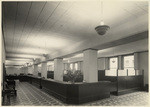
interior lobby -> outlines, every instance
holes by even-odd
[[[74,0],[56,1],[1,1],[1,7],[2,5],[1,14],[2,18],[1,23],[1,72],[1,105],[4,106],[81,106],[141,106],[148,105],[149,99],[149,69],[148,65],[149,61],[148,36],[149,35],[148,28],[148,13],[149,1],[101,0]]]

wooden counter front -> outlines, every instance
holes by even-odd
[[[30,76],[24,76],[25,80],[30,83],[37,86],[43,90],[44,91],[58,99],[65,103],[70,104],[79,104],[88,102],[110,97],[110,92],[111,82],[107,81],[103,81],[91,83],[77,83],[73,84],[66,82],[62,82],[51,79],[43,79],[38,77]]]
[[[41,79],[42,90],[43,90],[50,94],[51,95],[52,95],[65,103],[70,104],[79,104],[83,103],[97,100],[110,97],[110,82],[106,81],[101,82],[89,83],[83,83],[73,84],[62,82],[55,81],[43,79]]]

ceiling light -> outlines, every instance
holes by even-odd
[[[111,28],[107,25],[100,25],[95,28],[96,32],[100,35],[104,35],[108,29],[109,29]]]
[[[104,22],[102,16],[103,18],[103,9],[102,5],[103,6],[101,1],[101,20],[102,18],[100,25],[95,28],[96,32],[100,35],[104,35],[108,29],[109,29],[111,28],[107,25],[104,25]]]

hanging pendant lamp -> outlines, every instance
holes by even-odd
[[[100,35],[104,35],[107,31],[107,30],[111,28],[107,25],[104,25],[103,16],[103,4],[102,3],[104,2],[101,2],[101,22],[99,26],[95,27],[96,32]]]

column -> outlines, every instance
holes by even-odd
[[[105,70],[105,58],[99,58],[98,61],[98,70]]]
[[[109,70],[109,58],[105,58],[105,70]]]
[[[123,70],[123,58],[120,54],[120,56],[118,56],[118,68],[119,70]]]
[[[34,76],[38,76],[38,65],[36,63],[34,66],[34,70],[33,74]]]
[[[43,78],[47,79],[47,62],[43,62],[41,66],[41,77],[45,77]]]
[[[56,58],[58,59],[54,59],[54,80],[64,81],[63,80],[63,59],[61,58]]]
[[[139,69],[139,57],[138,53],[134,53],[134,69],[137,70]]]
[[[97,82],[98,80],[98,76],[97,61],[97,50],[87,49],[89,50],[85,50],[83,53],[84,57],[83,55],[83,76],[85,81],[88,82]]]

